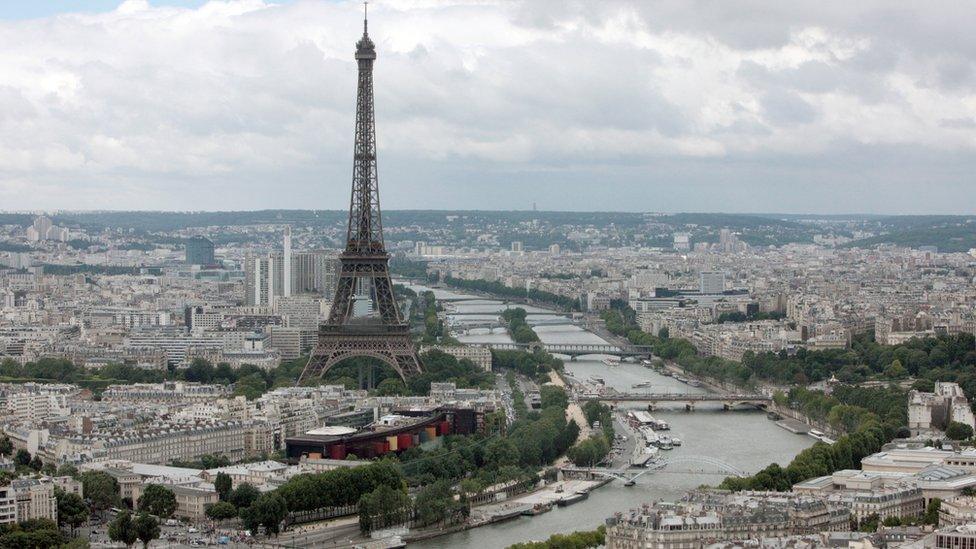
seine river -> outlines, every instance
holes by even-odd
[[[594,529],[614,512],[625,512],[642,504],[662,499],[666,501],[678,498],[686,491],[704,484],[717,484],[725,477],[715,467],[691,461],[683,464],[670,465],[663,472],[649,473],[639,478],[636,486],[626,487],[616,481],[592,492],[587,500],[534,517],[524,517],[411,545],[434,548],[503,548],[515,543],[548,538],[552,533],[567,533],[577,530]],[[715,458],[746,472],[754,473],[774,461],[785,465],[798,453],[815,442],[811,437],[793,434],[777,426],[760,411],[739,410],[726,412],[717,407],[699,406],[694,412],[660,408],[653,415],[670,423],[672,436],[680,438],[684,443],[663,455],[670,460],[703,457]],[[706,392],[658,374],[640,365],[623,363],[612,368],[603,364],[600,357],[584,357],[574,361],[565,360],[566,371],[582,381],[594,375],[603,378],[607,385],[630,392],[634,383],[649,381],[652,387],[636,390],[659,392]],[[545,325],[534,328],[544,343],[607,343],[602,338],[575,325]],[[506,306],[500,301],[479,300],[456,303],[458,315],[451,320],[485,321],[486,317],[471,314],[502,311]],[[469,343],[511,341],[503,329],[490,334],[485,327],[458,338]],[[530,314],[528,321],[558,316],[544,309],[523,306]],[[460,294],[435,289],[435,296],[441,298]]]

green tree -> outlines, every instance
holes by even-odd
[[[887,527],[892,527],[901,526],[902,522],[900,517],[892,516],[885,518],[882,522],[882,524]]]
[[[909,372],[905,369],[900,360],[896,359],[885,369],[885,374],[886,378],[891,379],[901,379],[908,376]]]
[[[359,521],[361,530],[365,535],[375,529],[384,528],[405,522],[409,517],[411,506],[411,500],[403,489],[396,489],[386,484],[379,486],[372,491],[361,496],[358,503],[360,516]]]
[[[59,525],[68,525],[73,536],[75,528],[85,523],[89,515],[88,507],[84,500],[78,495],[74,493],[70,493],[57,489],[55,492],[57,504]]]
[[[609,451],[610,447],[606,439],[603,435],[594,435],[569,449],[566,455],[572,462],[578,466],[587,466],[592,467],[604,459]]]
[[[930,525],[938,526],[939,522],[939,513],[942,502],[940,498],[933,498],[927,506],[923,516],[923,524]]]
[[[437,523],[449,517],[455,507],[454,495],[449,482],[445,480],[440,480],[422,488],[418,493],[414,502],[414,507],[417,518],[423,526]]]
[[[209,506],[206,510],[206,516],[211,519],[216,521],[220,521],[233,518],[239,515],[235,506],[227,501],[220,501]]]
[[[176,499],[174,492],[165,486],[154,484],[149,484],[145,489],[138,501],[138,509],[160,517],[167,518],[171,517],[175,511],[177,506]]]
[[[36,471],[41,471],[45,465],[39,456],[34,456],[29,463],[29,467]]]
[[[230,476],[225,473],[221,472],[216,475],[214,481],[214,485],[221,501],[227,501],[232,493],[232,480]]]
[[[28,466],[31,462],[31,454],[25,449],[18,449],[14,457],[14,461],[15,465],[20,466]]]
[[[858,527],[858,531],[872,533],[877,531],[879,523],[879,515],[875,513],[868,516],[859,523]]]
[[[261,396],[268,388],[265,378],[258,373],[254,373],[239,379],[234,386],[234,395],[243,396],[249,400],[254,400]]]
[[[130,548],[139,538],[139,536],[132,519],[131,513],[126,510],[122,510],[110,523],[108,529],[108,535],[110,540],[122,543]]]
[[[0,440],[0,455],[5,456],[10,456],[13,452],[13,446],[11,441],[8,436],[3,436]]]
[[[507,438],[496,438],[488,443],[485,448],[485,463],[486,467],[498,469],[496,468],[507,466],[518,465],[520,461],[520,455],[518,447],[512,441]]]
[[[103,511],[113,507],[121,506],[120,489],[118,483],[113,477],[106,473],[101,471],[87,471],[81,475],[84,497],[90,501],[93,509]]]
[[[132,527],[137,537],[143,544],[143,548],[147,549],[151,541],[160,537],[161,531],[160,524],[156,518],[145,512],[141,512],[132,524]]]
[[[7,548],[41,548],[64,547],[68,542],[53,521],[46,519],[30,519],[17,524],[0,526],[0,547]]]
[[[380,382],[376,387],[376,394],[379,396],[392,396],[405,394],[407,393],[407,389],[403,381],[395,378],[388,378]]]
[[[186,381],[192,381],[209,383],[214,379],[215,370],[212,364],[208,361],[203,359],[197,358],[192,361],[190,366],[185,370],[183,372],[183,376]]]
[[[260,491],[252,485],[248,483],[241,483],[231,494],[229,500],[233,505],[239,509],[244,509],[249,508],[260,495]]]
[[[568,398],[565,391],[561,388],[553,385],[545,385],[540,390],[541,408],[547,408],[551,406],[557,406],[562,409],[565,409],[568,405]]]
[[[969,425],[958,422],[950,422],[946,430],[946,436],[951,440],[965,440],[971,438],[973,435],[973,430]]]
[[[261,495],[251,506],[242,512],[242,520],[249,529],[256,531],[258,526],[263,526],[268,534],[276,535],[280,532],[281,523],[287,515],[288,507],[282,496],[274,492],[270,492]]]

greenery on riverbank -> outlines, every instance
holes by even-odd
[[[540,342],[539,338],[530,325],[526,322],[527,314],[526,310],[522,308],[511,308],[503,311],[501,316],[508,324],[508,331],[514,342],[524,344],[529,343]]]
[[[224,362],[216,365],[202,359],[195,359],[187,368],[179,370],[149,370],[127,365],[114,364],[88,369],[65,359],[45,358],[23,364],[7,359],[0,363],[0,382],[49,382],[72,383],[91,390],[98,397],[107,386],[113,384],[156,383],[169,380],[177,380],[233,386],[233,394],[255,399],[273,388],[294,386],[308,359],[302,357],[291,361],[283,361],[277,368],[270,370],[247,364],[234,368]],[[424,373],[411,377],[406,386],[393,369],[387,366],[378,367],[375,373],[376,389],[383,394],[428,394],[431,382],[454,382],[460,387],[490,388],[494,382],[491,374],[482,370],[466,359],[459,360],[442,352],[433,350],[423,354]],[[359,386],[357,381],[359,366],[373,364],[369,358],[354,358],[340,363],[330,369],[323,378],[314,378],[303,381],[305,385],[337,384],[353,390]],[[540,371],[552,363],[540,356],[521,360],[515,354],[510,361],[526,369]]]
[[[417,314],[423,319],[424,327],[424,335],[422,339],[422,343],[434,344],[446,333],[443,322],[437,317],[438,309],[438,305],[432,291],[423,291],[414,302]]]
[[[716,357],[700,357],[691,342],[683,339],[653,336],[638,329],[632,309],[618,305],[603,315],[609,330],[618,335],[625,335],[633,344],[652,345],[655,355],[667,360],[672,360],[689,372],[727,382],[748,386],[759,380],[798,385],[785,394],[776,394],[777,403],[800,411],[813,420],[824,422],[843,434],[833,445],[819,443],[801,452],[786,468],[773,463],[752,477],[724,479],[721,487],[733,490],[789,490],[793,484],[845,468],[858,468],[863,457],[878,451],[885,442],[905,433],[907,421],[907,391],[896,386],[868,388],[849,385],[836,385],[830,395],[802,387],[808,382],[823,380],[835,375],[843,381],[860,381],[869,377],[883,377],[911,372],[923,378],[915,386],[930,390],[932,379],[959,381],[970,396],[976,388],[976,377],[972,372],[972,365],[976,363],[972,335],[968,334],[913,340],[898,346],[877,345],[870,337],[856,338],[850,350],[808,351],[801,349],[793,357],[783,353],[746,353],[741,363]]]
[[[551,463],[569,449],[579,435],[579,427],[574,423],[566,420],[567,395],[562,388],[551,386],[544,386],[540,392],[542,408],[531,412],[524,403],[524,395],[511,375],[510,380],[516,412],[516,420],[506,428],[503,414],[486,417],[486,433],[462,437],[446,437],[443,447],[429,450],[413,447],[400,454],[402,468],[410,485],[424,485],[440,480],[459,482],[466,492],[475,493],[495,484],[517,480],[528,480],[534,478],[539,468]]]
[[[820,442],[800,453],[784,468],[775,462],[753,476],[743,478],[727,477],[719,487],[731,490],[764,490],[787,491],[795,484],[811,478],[828,475],[840,469],[859,468],[861,459],[880,450],[882,445],[889,440],[882,426],[872,414],[861,413],[862,422],[855,432],[841,436],[833,445]]]
[[[515,288],[507,286],[500,282],[481,280],[473,280],[459,279],[447,276],[442,280],[445,284],[460,289],[488,293],[502,297],[520,298],[556,306],[563,310],[580,311],[580,304],[578,299],[564,296],[536,289]]]
[[[544,382],[548,381],[548,371],[562,371],[564,365],[563,361],[542,350],[531,352],[519,350],[500,350],[492,349],[492,366],[493,370],[507,369],[512,370],[527,377]]]
[[[606,405],[595,401],[587,401],[582,407],[585,419],[590,427],[599,428],[590,437],[574,446],[567,451],[567,456],[576,466],[594,466],[603,460],[610,451],[615,434],[611,409]]]
[[[835,349],[815,351],[800,348],[792,357],[785,352],[756,354],[750,351],[745,353],[741,363],[717,357],[700,357],[691,341],[678,338],[660,337],[642,332],[637,325],[634,313],[626,304],[602,313],[608,330],[617,335],[625,336],[631,343],[654,346],[654,354],[666,360],[674,360],[678,365],[692,373],[746,386],[759,380],[783,384],[803,384],[825,380],[833,376],[846,383],[857,383],[876,378],[895,380],[911,375],[923,379],[926,386],[935,381],[956,381],[971,398],[976,397],[976,341],[972,334],[963,333],[911,340],[899,345],[883,345],[876,343],[871,335],[861,335],[854,338],[850,349]]]

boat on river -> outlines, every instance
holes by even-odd
[[[620,361],[620,359],[616,357],[607,357],[602,360],[603,364],[611,367],[619,365]]]
[[[522,514],[524,516],[534,516],[542,514],[552,510],[553,506],[552,501],[547,503],[538,503],[534,505],[530,508],[523,511]]]
[[[645,467],[658,456],[659,450],[653,446],[649,446],[642,449],[638,447],[632,456],[630,462],[631,466],[638,467]]]
[[[570,495],[565,496],[557,501],[558,506],[562,507],[574,504],[587,499],[589,495],[587,492],[578,491]]]

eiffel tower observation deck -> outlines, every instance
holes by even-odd
[[[393,292],[389,271],[389,256],[384,245],[378,187],[373,86],[373,66],[376,56],[375,45],[368,35],[368,23],[364,17],[364,33],[357,43],[355,57],[358,64],[358,85],[352,186],[346,248],[339,257],[340,269],[336,292],[327,321],[320,326],[317,343],[299,380],[322,376],[337,363],[352,357],[370,357],[389,364],[403,379],[421,372],[422,367],[409,332],[409,326],[401,317]]]

